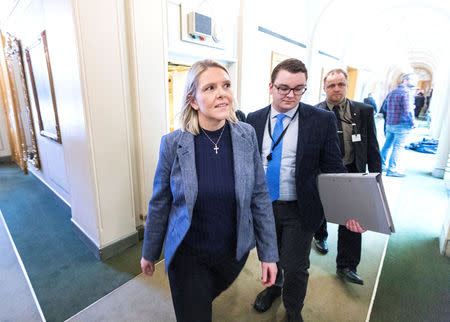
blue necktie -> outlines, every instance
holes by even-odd
[[[282,149],[283,137],[277,146],[272,151],[272,159],[268,163],[266,174],[267,182],[268,187],[270,196],[272,202],[279,199],[279,194],[280,169],[282,156]],[[283,131],[283,120],[285,116],[284,114],[279,114],[276,116],[277,120],[274,128],[272,138],[272,148],[274,144],[278,139]]]

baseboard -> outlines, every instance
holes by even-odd
[[[12,163],[12,161],[11,156],[4,156],[0,157],[0,163]]]
[[[69,207],[71,208],[71,204],[58,192],[49,184],[46,182],[42,176],[34,172],[39,170],[36,169],[34,168],[29,167],[31,168],[28,168],[29,172],[30,173],[41,182],[49,189],[59,198]]]
[[[137,230],[128,236],[125,237],[104,247],[98,247],[72,220],[72,228],[75,233],[83,242],[87,247],[94,255],[98,259],[102,261],[112,257],[118,254],[124,250],[132,246],[136,245],[139,241],[139,231]]]

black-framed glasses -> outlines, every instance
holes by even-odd
[[[277,90],[280,95],[288,95],[292,90],[294,94],[294,95],[298,96],[303,94],[307,89],[307,87],[303,85],[298,86],[294,88],[291,88],[287,86],[283,85],[279,86],[274,84],[274,86]]]

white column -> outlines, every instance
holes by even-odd
[[[450,257],[450,197],[448,201],[448,206],[446,214],[446,218],[444,220],[442,227],[441,234],[439,239],[439,243],[440,253],[445,256]],[[450,153],[448,156],[448,160],[444,178],[445,184],[445,186],[447,190],[447,192],[450,191]]]
[[[96,246],[101,258],[111,255],[102,256],[103,252],[111,253],[112,248],[124,248],[137,241],[134,202],[132,152],[134,145],[131,126],[131,107],[128,50],[125,7],[124,1],[96,0],[73,0],[72,4],[76,33],[80,72],[82,98],[84,109],[87,137],[87,142],[91,171],[84,174],[84,182],[93,192],[95,201],[88,210],[81,207],[83,200],[78,199],[79,205],[74,204],[72,210],[72,221],[88,241]]]
[[[440,128],[439,135],[435,134],[439,139],[439,143],[438,148],[436,155],[436,162],[432,174],[435,177],[439,178],[443,178],[444,176],[445,169],[447,165],[448,156],[450,151],[450,114],[447,112],[450,107],[449,95],[447,94],[445,95],[441,95],[440,113],[436,113],[442,118],[440,119],[433,119],[437,116],[432,113],[432,122],[438,122],[441,124]],[[450,90],[450,83],[447,89]]]
[[[166,0],[134,0],[128,2],[130,37],[130,49],[131,77],[135,135],[136,161],[136,172],[139,179],[139,194],[137,209],[142,216],[147,214],[149,200],[151,196],[154,176],[159,154],[160,138],[169,131],[168,110],[168,88],[167,27],[167,5]]]

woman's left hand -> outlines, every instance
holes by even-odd
[[[263,286],[268,287],[272,286],[275,282],[276,277],[277,273],[277,267],[276,263],[270,263],[262,262],[261,261],[262,271],[261,279]]]

